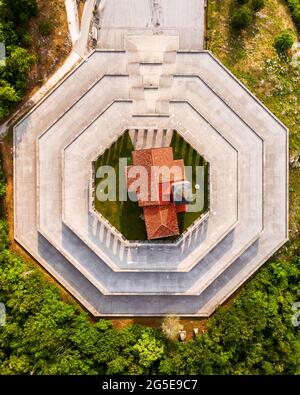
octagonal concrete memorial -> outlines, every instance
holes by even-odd
[[[131,35],[125,52],[95,51],[59,84],[50,94],[26,115],[14,128],[15,212],[15,238],[92,313],[97,316],[130,315],[157,315],[172,314],[207,316],[230,295],[287,240],[287,130],[243,85],[208,52],[176,52],[176,38],[165,36],[163,42],[158,35],[137,40]],[[153,134],[162,132],[165,137],[155,141],[160,146],[170,146],[170,135],[176,130],[180,136],[210,163],[210,211],[188,229],[184,237],[173,243],[131,244],[116,235],[109,226],[92,212],[90,202],[91,162],[127,130],[139,148],[153,144]],[[149,75],[155,76],[149,89]]]

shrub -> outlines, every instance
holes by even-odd
[[[178,316],[170,315],[169,315],[165,317],[162,323],[162,327],[161,328],[162,330],[168,338],[172,339],[176,339],[178,337],[179,331],[181,331],[183,329],[183,325],[180,324],[180,320]]]
[[[239,30],[245,29],[246,27],[250,25],[252,19],[252,15],[251,12],[248,7],[244,6],[240,8],[234,11],[234,12],[231,19],[231,24],[234,29]]]
[[[238,3],[242,5],[247,3],[249,1],[247,0],[237,0]]]
[[[275,37],[274,42],[274,46],[278,52],[285,55],[292,46],[294,42],[294,40],[292,34],[288,32],[283,32]]]
[[[45,37],[50,35],[53,29],[53,27],[52,22],[48,20],[43,20],[39,25],[39,31],[41,35]]]
[[[1,219],[0,222],[0,250],[2,251],[7,248],[8,248],[9,244],[8,227],[7,221],[5,219]]]
[[[251,6],[254,11],[256,12],[262,9],[263,7],[264,9],[265,4],[265,0],[252,0],[251,2]]]
[[[29,33],[25,33],[25,35],[24,33],[21,39],[22,44],[26,47],[30,47],[31,46],[33,41],[32,37]]]

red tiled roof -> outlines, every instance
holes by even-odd
[[[128,189],[135,180],[139,179],[139,183],[143,185],[148,185],[147,194],[146,196],[142,195],[138,203],[140,207],[164,204],[162,202],[160,191],[161,190],[160,183],[167,183],[184,180],[185,179],[184,168],[184,164],[183,160],[173,160],[173,151],[172,147],[167,147],[163,148],[156,148],[140,150],[135,151],[132,153],[133,163],[128,169],[134,168],[136,166],[142,166],[147,172],[142,172],[135,177],[128,177]],[[155,172],[155,166],[158,167]],[[162,170],[158,168],[162,166]]]
[[[159,183],[170,182],[174,182],[181,181],[185,179],[184,162],[183,160],[171,160],[173,161],[166,162],[162,165],[156,165],[157,167],[154,172],[155,178]]]
[[[179,231],[177,215],[176,210],[174,204],[163,205],[165,206],[144,207],[144,214],[147,233],[149,239],[153,239],[162,238],[179,235]]]
[[[166,163],[174,161],[173,160],[173,151],[172,147],[165,147],[163,148],[155,148],[148,150],[141,150],[144,151],[151,151],[152,159],[152,165],[155,166],[164,166]]]
[[[133,165],[138,166],[143,166],[147,168],[152,166],[153,164],[152,153],[152,149],[147,149],[143,150],[138,150],[133,152],[132,155]]]
[[[139,150],[132,152],[133,166],[128,166],[126,170],[128,190],[134,192],[143,194],[138,201],[139,206],[143,207],[145,221],[148,239],[153,239],[162,238],[179,235],[177,212],[185,211],[185,205],[175,205],[172,199],[172,183],[179,181],[183,181],[185,177],[183,160],[173,160],[173,151],[172,147]],[[148,186],[146,197],[141,190],[144,184]],[[133,183],[137,180],[141,188],[136,189]],[[147,171],[142,171],[138,172],[138,165]],[[157,165],[158,171],[153,170]]]
[[[128,191],[134,192],[138,194],[141,194],[137,204],[141,207],[148,206],[160,205],[159,189],[159,185],[156,181],[156,179],[151,177],[151,166],[150,168],[150,172],[147,171],[146,174],[142,171],[143,172],[138,172],[138,165],[127,166],[126,171],[127,183]],[[135,181],[137,181],[139,185],[143,186],[147,186],[147,189],[145,191],[139,187],[135,187]]]

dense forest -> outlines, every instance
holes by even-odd
[[[6,54],[6,61],[0,63],[0,120],[6,117],[21,99],[25,92],[27,84],[27,75],[31,67],[36,60],[35,56],[31,55],[26,47],[31,40],[27,32],[27,23],[31,17],[37,15],[38,10],[36,0],[0,0],[0,42],[5,44]]]
[[[1,209],[0,230],[0,302],[5,304],[7,314],[5,326],[0,327],[0,374],[210,374],[300,374],[300,328],[292,325],[293,303],[300,302],[300,258],[299,243],[293,239],[254,276],[229,306],[220,308],[208,322],[206,332],[185,343],[171,340],[160,330],[134,325],[121,330],[113,327],[111,321],[103,320],[95,323],[74,304],[63,302],[58,287],[51,284],[35,266],[25,261],[10,249],[7,221]],[[36,0],[1,0],[0,5],[0,35],[7,48],[6,66],[1,66],[0,101],[0,117],[5,117],[22,96],[26,88],[26,76],[34,58],[23,45],[28,19],[37,13]],[[0,191],[1,207],[5,194],[5,175],[0,165]]]

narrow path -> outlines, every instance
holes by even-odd
[[[78,14],[77,4],[76,0],[65,0],[65,5],[67,13],[68,23],[70,35],[73,47],[80,35],[79,19]]]
[[[95,6],[96,0],[86,0],[83,13],[81,25],[80,36],[74,47],[74,51],[80,56],[83,57],[86,55],[87,49],[87,45],[89,37],[90,26],[92,21],[93,11]]]

